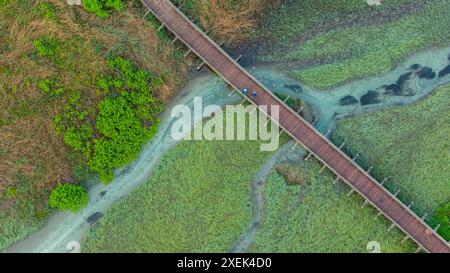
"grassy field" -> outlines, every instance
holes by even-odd
[[[347,198],[349,187],[341,183],[333,185],[335,177],[326,172],[319,175],[321,164],[315,160],[310,160],[296,166],[298,179],[303,181],[304,185],[287,185],[283,177],[275,171],[268,179],[264,193],[266,203],[265,216],[261,229],[257,232],[255,240],[250,248],[250,252],[356,252],[368,252],[367,245],[370,241],[376,241],[380,243],[382,252],[406,252],[414,249],[413,243],[400,244],[403,236],[399,230],[388,232],[389,222],[383,218],[375,219],[375,209],[367,207],[362,209],[363,199],[355,194]]]
[[[382,112],[365,114],[354,118],[350,118],[339,122],[338,129],[334,137],[336,143],[346,138],[347,147],[351,147],[351,153],[360,153],[364,166],[374,166],[372,173],[379,178],[389,177],[388,187],[391,191],[402,190],[400,197],[407,205],[411,200],[415,203],[414,210],[421,214],[426,213],[433,215],[436,209],[450,203],[450,171],[448,167],[450,160],[449,148],[450,144],[450,126],[450,102],[449,98],[450,86],[438,88],[434,94],[422,101],[412,105],[392,108]],[[428,219],[435,225],[429,216]]]
[[[123,12],[112,14],[106,20],[85,12],[81,7],[70,7],[63,1],[29,1],[13,0],[0,2],[0,189],[0,249],[36,230],[43,222],[49,213],[47,200],[50,192],[58,182],[80,183],[91,175],[82,160],[82,156],[73,153],[64,143],[62,136],[56,133],[54,117],[63,111],[68,100],[79,93],[84,109],[94,109],[104,96],[98,86],[99,80],[107,75],[109,58],[116,56],[120,56],[130,60],[141,68],[163,79],[164,85],[156,91],[159,98],[165,102],[178,90],[186,71],[182,54],[169,43],[161,40],[152,26],[142,20],[141,16],[143,11],[140,7],[129,4]]]
[[[450,20],[447,12],[450,8],[450,1],[433,1],[433,3],[394,21],[390,19],[376,24],[376,20],[368,26],[351,25],[320,33],[307,40],[295,43],[290,50],[264,57],[263,61],[300,61],[306,63],[320,63],[320,65],[299,70],[295,70],[290,73],[291,76],[313,87],[320,89],[328,89],[352,80],[387,72],[393,68],[408,55],[420,49],[432,46],[446,46],[450,40],[450,36],[446,30],[450,27]],[[366,4],[362,1],[343,1],[342,12],[361,14],[370,12],[371,7],[361,7]],[[395,2],[385,2],[380,6],[379,17],[384,18],[383,13],[389,13],[391,7],[405,5],[405,10],[408,11],[408,2],[393,1]],[[288,26],[293,23],[284,22],[280,25]],[[299,22],[302,27],[306,22]],[[312,16],[312,20],[319,20]],[[294,18],[303,18],[302,15]],[[287,40],[287,44],[292,43]]]
[[[247,228],[251,219],[251,184],[260,167],[273,154],[259,151],[260,141],[185,141],[164,155],[152,178],[123,200],[108,210],[103,219],[90,231],[82,251],[93,252],[228,252],[239,237]]]

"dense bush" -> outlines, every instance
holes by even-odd
[[[158,115],[163,111],[163,103],[152,94],[152,89],[159,88],[163,81],[147,71],[136,68],[131,62],[122,58],[114,58],[109,61],[110,73],[98,81],[99,90],[104,97],[95,109],[84,107],[80,92],[71,97],[65,106],[64,113],[56,116],[55,121],[59,132],[64,134],[65,143],[69,145],[75,151],[83,153],[87,159],[87,163],[91,169],[99,173],[103,182],[108,182],[114,178],[113,170],[126,165],[135,159],[142,146],[157,133],[157,126],[159,122]]]
[[[73,212],[77,212],[88,204],[89,197],[87,191],[83,187],[75,185],[69,184],[59,184],[53,191],[50,196],[49,203],[50,207],[60,209],[65,209],[70,210]]]
[[[122,0],[83,0],[83,4],[86,10],[89,12],[95,13],[97,16],[102,17],[107,17],[111,12],[115,11],[119,11],[123,10],[124,6]]]

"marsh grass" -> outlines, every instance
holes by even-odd
[[[396,20],[390,20],[368,25],[351,25],[338,28],[333,28],[329,31],[320,32],[299,44],[295,42],[289,50],[263,57],[263,61],[300,61],[304,63],[315,63],[320,65],[292,71],[289,75],[317,89],[329,89],[349,81],[387,72],[394,68],[400,61],[413,52],[427,47],[447,45],[450,40],[450,36],[446,30],[450,27],[450,20],[448,14],[450,3],[446,1],[436,1]],[[359,5],[368,5],[359,0],[352,8],[351,1],[346,1],[350,6],[346,8],[350,14],[354,12],[358,13],[370,12],[371,8],[367,7],[363,8]],[[408,0],[404,2],[395,1],[397,3],[383,2],[381,13],[389,12],[389,5],[404,6],[407,11]],[[297,17],[290,20],[304,20]],[[344,18],[342,14],[336,20]],[[294,29],[293,33],[300,31]],[[315,20],[313,16],[310,20]]]
[[[250,252],[324,252],[328,253],[333,252],[360,253],[369,252],[366,248],[369,241],[376,241],[380,243],[382,252],[406,252],[414,249],[414,245],[409,242],[405,244],[400,243],[404,235],[398,230],[394,230],[388,233],[389,222],[381,217],[377,219],[375,209],[369,207],[361,208],[364,200],[355,194],[347,198],[349,187],[341,183],[333,185],[335,177],[328,172],[319,174],[321,164],[316,160],[308,160],[296,166],[299,174],[305,182],[306,186],[296,185],[288,186],[283,177],[276,172],[271,175],[266,183],[264,194],[266,206],[264,219],[261,229],[257,232],[255,240],[250,248]]]
[[[88,234],[83,250],[89,252],[228,252],[239,237],[248,227],[251,217],[251,184],[258,170],[273,153],[259,151],[261,141],[184,141],[164,155],[149,181],[107,211],[103,219]]]
[[[450,133],[450,108],[449,99],[450,85],[440,88],[424,100],[411,105],[391,108],[381,112],[364,114],[360,116],[343,120],[339,122],[337,131],[333,139],[336,143],[346,137],[346,142],[351,149],[349,153],[359,153],[363,161],[359,162],[364,166],[374,166],[373,175],[381,180],[385,177],[389,177],[387,187],[393,192],[400,189],[402,193],[401,199],[407,205],[414,200],[414,209],[420,216],[427,212],[431,217],[437,209],[450,202],[450,174],[448,166],[450,159],[449,149],[450,145],[449,137]],[[434,228],[436,221],[428,216],[427,220]]]

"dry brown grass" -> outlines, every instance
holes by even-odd
[[[281,174],[284,178],[287,184],[290,185],[301,185],[305,186],[306,184],[306,179],[303,174],[299,171],[298,167],[297,167],[292,164],[286,163],[285,163],[278,165],[276,168],[277,172]]]
[[[53,121],[40,117],[29,116],[11,125],[2,127],[0,133],[0,151],[2,151],[2,159],[0,163],[0,176],[2,179],[0,186],[0,195],[8,187],[17,187],[17,173],[27,177],[27,181],[34,183],[28,186],[33,189],[30,192],[45,193],[49,192],[58,181],[67,181],[71,180],[72,174],[72,169],[71,162],[68,157],[69,151],[61,139],[54,134]],[[38,211],[46,206],[46,202],[35,204]]]
[[[213,0],[199,0],[194,1],[195,9],[198,13],[198,17],[202,26],[206,29],[211,29],[216,38],[224,40],[226,44],[230,45],[231,44],[235,45],[244,41],[248,36],[259,24],[264,9],[269,6],[281,4],[282,0],[244,0],[237,4],[233,4],[233,1]]]

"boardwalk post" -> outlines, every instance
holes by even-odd
[[[387,180],[387,178],[384,178],[382,182],[381,181],[380,185],[383,186]]]
[[[388,232],[389,232],[395,227],[395,223],[392,223],[390,227],[388,228]]]
[[[298,146],[298,142],[296,142],[292,145],[291,149],[293,150]]]
[[[328,138],[329,134],[333,131],[330,129],[323,135],[327,138]]]
[[[240,61],[243,56],[242,54],[238,56],[235,61],[238,62]]]
[[[422,220],[426,220],[425,219],[428,215],[428,213],[425,213],[421,218]]]
[[[362,208],[363,208],[370,202],[366,199],[361,207]]]
[[[313,155],[311,152],[309,153],[308,154],[305,158],[304,160],[306,161],[310,159],[309,158]]]
[[[236,89],[233,89],[231,93],[230,91],[230,94],[228,96],[230,97],[235,93]]]
[[[281,137],[281,136],[284,132],[285,131],[281,128],[278,135],[278,138]]]
[[[376,218],[377,218],[382,215],[382,211],[379,211],[377,215],[376,214]]]
[[[297,112],[295,113],[299,114],[303,111],[304,107],[305,106],[301,106]]]
[[[410,238],[407,234],[407,236],[405,236],[401,242],[401,244],[403,244]]]
[[[366,171],[369,175],[370,172],[373,168],[373,166],[372,166]]]
[[[150,12],[150,10],[147,10],[143,17],[144,20]],[[158,30],[159,32],[159,29]]]
[[[326,168],[326,165],[323,165],[319,172],[320,175]]]
[[[338,178],[337,176],[335,180],[334,180],[333,184],[335,184],[340,180],[339,175]]]
[[[352,188],[347,195],[347,197],[349,197],[353,194],[355,190]]]
[[[415,250],[415,253],[419,253],[423,248],[420,246]]]
[[[344,141],[338,148],[340,150],[344,147],[345,143]]]
[[[197,71],[200,71],[203,67],[205,63],[203,60],[199,66],[197,66]]]
[[[160,26],[159,26],[157,30],[158,32],[162,30],[165,26],[162,22]]]
[[[434,229],[434,230],[436,233],[439,229],[441,225],[442,224],[438,224]]]
[[[190,47],[189,49],[184,55],[184,57],[187,57],[192,51],[192,50]]]
[[[356,154],[352,159],[354,162],[359,156],[359,154]]]
[[[283,101],[283,103],[286,103],[290,97],[288,94],[287,96]]]
[[[176,44],[174,43],[178,40],[178,36],[176,36],[172,41],[171,43],[174,44]]]

